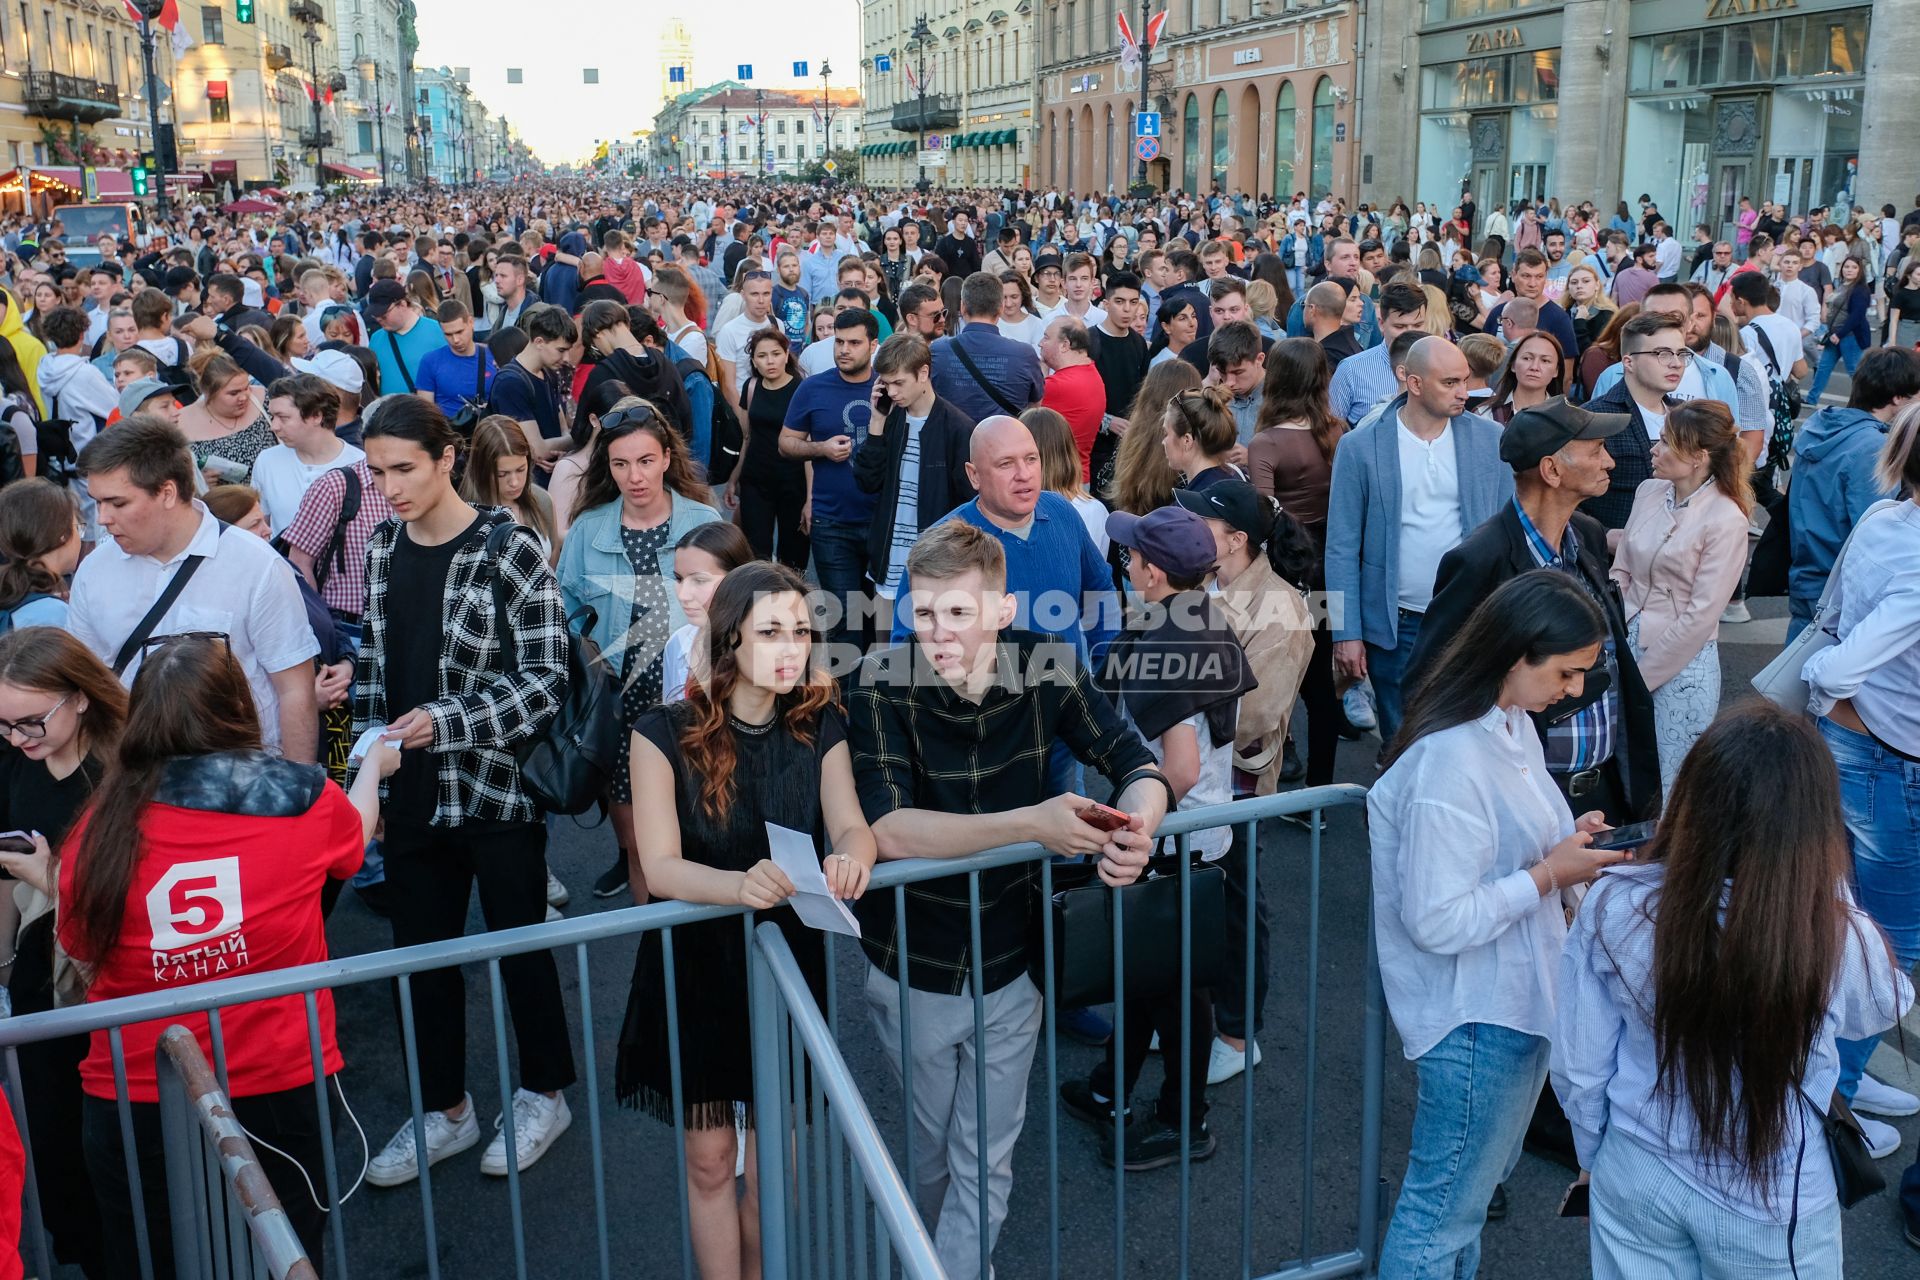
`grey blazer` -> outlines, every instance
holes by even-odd
[[[1363,426],[1342,436],[1333,461],[1325,553],[1329,617],[1334,641],[1361,640],[1386,650],[1397,646],[1401,485],[1397,433],[1402,396]],[[1451,422],[1460,488],[1460,529],[1449,548],[1508,504],[1514,493],[1512,471],[1499,457],[1500,426],[1477,414],[1460,414]]]

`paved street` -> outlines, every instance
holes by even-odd
[[[1320,1026],[1317,1057],[1310,1061],[1302,1023],[1310,883],[1304,831],[1275,821],[1262,832],[1261,873],[1275,917],[1275,954],[1262,1068],[1255,1072],[1254,1263],[1258,1273],[1301,1255],[1303,1214],[1311,1224],[1310,1253],[1350,1248],[1355,1231],[1359,1045],[1364,969],[1367,852],[1356,811],[1337,812],[1326,840],[1321,891]],[[677,1276],[677,1196],[670,1130],[648,1118],[614,1108],[611,1092],[612,1048],[626,1000],[633,945],[595,947],[590,971],[595,1059],[600,1085],[615,1275]],[[575,1127],[523,1181],[531,1276],[592,1275],[595,1255],[586,1088],[570,1090]],[[1512,1217],[1486,1230],[1484,1276],[1585,1275],[1583,1226],[1553,1217],[1567,1173],[1529,1155],[1511,1180]],[[445,1276],[481,1280],[514,1275],[506,1185],[479,1175],[477,1148],[435,1169],[436,1213]],[[1238,1082],[1213,1090],[1219,1155],[1193,1170],[1192,1273],[1196,1278],[1238,1275],[1242,1140],[1247,1125]],[[1076,1278],[1114,1275],[1113,1184],[1091,1133],[1064,1114],[1058,1123],[1061,1172],[1060,1274]],[[404,1116],[404,1084],[387,990],[363,986],[340,999],[346,1092],[377,1147]],[[1001,1277],[1044,1277],[1049,1259],[1045,1058],[1035,1070],[1028,1121],[1017,1155],[1014,1205],[997,1255]],[[361,1191],[348,1206],[351,1274],[386,1278],[424,1275],[418,1187]],[[1164,1170],[1127,1178],[1127,1275],[1158,1278],[1177,1274],[1177,1172]],[[1892,1197],[1882,1196],[1847,1215],[1848,1275],[1911,1275],[1915,1257],[1900,1239]],[[1730,696],[1736,696],[1784,637],[1784,602],[1757,602],[1755,623],[1723,629],[1721,652]],[[858,1001],[841,1001],[839,1035],[885,1131],[898,1142],[899,1109]],[[488,1126],[500,1108],[484,969],[469,974],[471,1086]],[[568,914],[597,910],[587,888],[607,860],[606,834],[562,826],[551,862],[577,896]],[[1402,1171],[1412,1112],[1413,1075],[1389,1035],[1384,1166],[1390,1185]],[[338,953],[384,946],[385,926],[348,894],[330,931]],[[1303,1118],[1310,1067],[1314,1084],[1313,1201],[1303,1210]],[[1366,782],[1375,745],[1372,740],[1342,747],[1341,779]],[[1061,1079],[1090,1067],[1095,1051],[1062,1043]],[[343,1123],[341,1157],[348,1178],[360,1163],[353,1129]],[[579,974],[571,957],[560,958],[569,1007],[578,1010]],[[1901,1125],[1910,1145],[1884,1169],[1896,1179],[1920,1129],[1911,1119]],[[842,994],[862,964],[849,947],[837,966]],[[1158,1063],[1148,1061],[1142,1094],[1158,1087]],[[1920,1056],[1920,1027],[1907,1040]],[[1890,1047],[1878,1066],[1898,1062]]]

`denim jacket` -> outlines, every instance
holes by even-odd
[[[621,537],[621,502],[620,498],[582,513],[569,528],[556,569],[569,626],[579,633],[582,624],[573,617],[584,606],[593,608],[596,617],[587,633],[611,662],[621,654],[620,642],[631,627],[634,574]],[[673,548],[685,533],[697,526],[722,519],[715,509],[673,491],[666,543],[659,556],[659,574],[665,587],[670,613],[669,634],[686,623],[684,615],[673,589]]]
[[[1310,271],[1320,266],[1323,262],[1324,252],[1323,238],[1319,233],[1313,233],[1308,238],[1308,250],[1305,268]],[[1279,252],[1284,264],[1290,268],[1294,265],[1294,257],[1297,241],[1297,233],[1290,233],[1282,239]]]

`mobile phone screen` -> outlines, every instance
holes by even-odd
[[[1636,848],[1649,843],[1658,825],[1653,820],[1614,828],[1595,835],[1589,847],[1601,850],[1616,850]]]

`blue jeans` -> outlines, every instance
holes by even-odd
[[[1838,766],[1843,810],[1852,850],[1855,892],[1860,907],[1882,928],[1900,966],[1909,971],[1920,958],[1920,765],[1892,754],[1872,739],[1823,717],[1817,722]],[[1838,1088],[1850,1100],[1879,1037],[1837,1041],[1841,1072]]]
[[[839,601],[844,609],[841,617],[830,630],[829,641],[836,644],[863,643],[863,627],[849,625],[854,610],[862,608],[867,587],[867,527],[863,524],[815,518],[810,526],[811,548],[815,570],[821,588]]]
[[[1801,1207],[1789,1252],[1787,1225],[1753,1219],[1717,1205],[1678,1175],[1663,1159],[1614,1128],[1605,1135],[1591,1172],[1590,1258],[1594,1280],[1680,1280],[1786,1276],[1796,1269],[1801,1280],[1836,1280],[1844,1274],[1840,1207],[1833,1201],[1816,1211]],[[1804,1159],[1827,1159],[1816,1127]],[[1791,1197],[1791,1186],[1781,1189],[1781,1197]]]
[[[1403,608],[1398,615],[1398,637],[1396,645],[1391,650],[1367,643],[1368,673],[1374,692],[1382,744],[1392,743],[1403,721],[1405,701],[1401,686],[1419,637],[1423,615]]]
[[[1850,376],[1855,372],[1864,353],[1857,340],[1849,334],[1842,337],[1837,345],[1822,342],[1818,364],[1806,396],[1806,403],[1813,408],[1817,408],[1826,385],[1839,361],[1844,358]]]
[[[1491,1195],[1516,1158],[1548,1071],[1549,1041],[1492,1024],[1470,1023],[1456,1028],[1417,1061],[1418,1095],[1408,1167],[1380,1255],[1378,1274],[1400,1280],[1466,1280],[1477,1273],[1481,1236]]]

